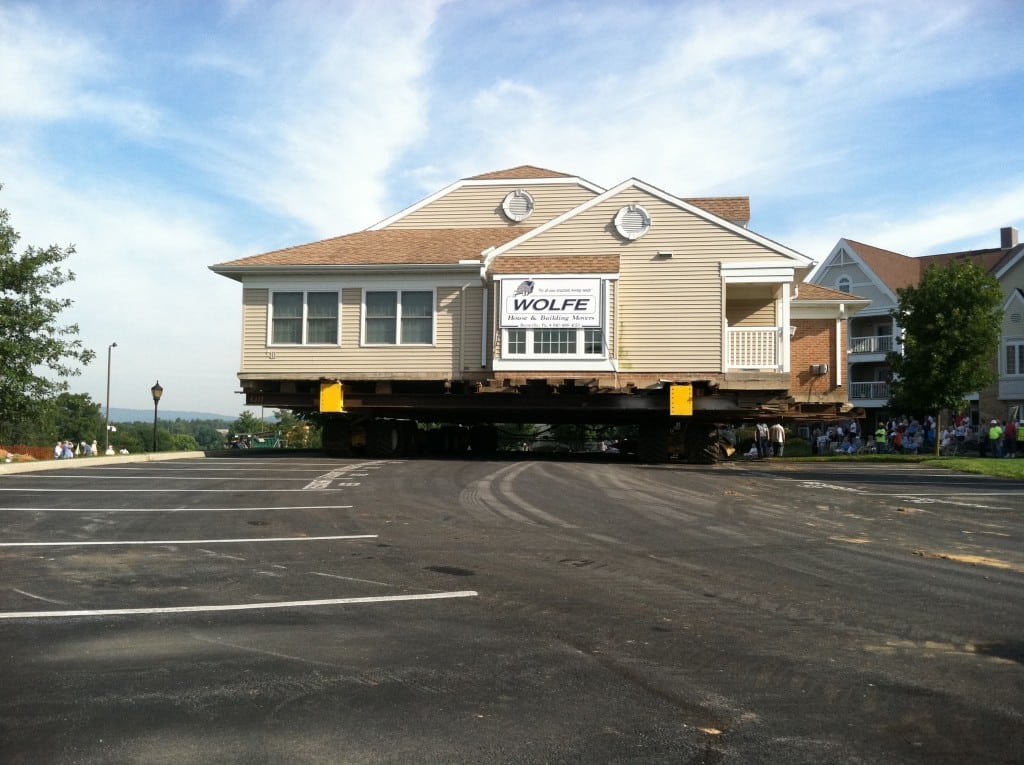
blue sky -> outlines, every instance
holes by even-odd
[[[463,177],[528,163],[575,174],[607,188],[633,176],[679,196],[750,195],[754,230],[821,261],[841,236],[913,255],[998,245],[1001,226],[1024,228],[1024,57],[1020,56],[1024,4],[1017,2],[681,2],[437,1],[24,2],[0,0],[0,200],[26,245],[74,244],[71,320],[98,357],[70,387],[104,402],[107,346],[114,341],[111,407],[150,408],[149,388],[157,378],[166,389],[161,408],[235,414],[243,409],[235,378],[240,351],[240,286],[207,270],[210,264],[362,229]]]

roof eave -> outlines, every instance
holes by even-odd
[[[245,276],[256,276],[336,273],[340,272],[369,273],[381,272],[394,273],[440,273],[448,272],[455,273],[462,272],[478,274],[480,269],[480,261],[468,261],[452,264],[412,264],[390,263],[366,264],[309,264],[295,265],[277,264],[234,266],[209,266],[210,271],[241,282]]]

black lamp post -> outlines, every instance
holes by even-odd
[[[110,427],[109,423],[110,417],[110,389],[111,367],[112,349],[117,346],[116,341],[108,346],[108,362],[107,375],[106,398],[105,425],[104,454],[109,450],[109,437]]]
[[[158,405],[163,392],[163,388],[158,381],[151,387],[151,391],[154,404],[153,444],[153,451],[157,452],[157,419]]]

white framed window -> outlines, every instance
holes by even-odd
[[[363,298],[363,345],[432,345],[434,341],[435,295],[433,290],[365,290]]]
[[[340,341],[340,324],[339,291],[297,290],[283,290],[270,292],[268,345],[338,345]]]
[[[604,357],[605,353],[603,338],[603,331],[599,328],[588,328],[584,329],[504,329],[504,356],[522,358],[551,356],[584,358]]]
[[[1005,342],[1004,351],[1004,374],[1008,376],[1024,376],[1024,340],[1014,340]]]

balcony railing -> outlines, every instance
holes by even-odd
[[[887,353],[893,349],[893,336],[889,335],[883,336],[876,336],[854,337],[850,338],[849,354],[870,354]]]
[[[849,397],[851,401],[858,400],[888,400],[890,396],[890,383],[886,382],[853,382],[849,384]]]
[[[779,357],[781,328],[776,327],[747,328],[727,328],[728,351],[727,356],[727,368],[767,369],[765,368],[777,369],[780,365]]]

